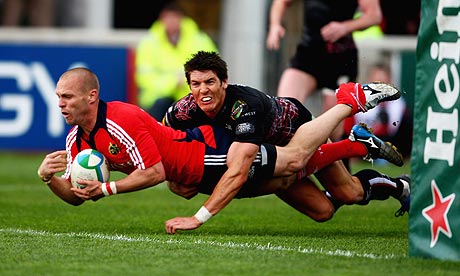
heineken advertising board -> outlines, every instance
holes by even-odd
[[[460,146],[458,141],[459,127],[459,114],[460,78],[459,74],[460,48],[460,0],[422,0],[422,12],[417,47],[416,88],[414,98],[414,132],[412,156],[412,183],[411,206],[409,222],[409,255],[411,256],[452,260],[460,260]]]

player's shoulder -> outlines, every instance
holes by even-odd
[[[198,105],[195,99],[191,93],[188,94],[177,101],[167,110],[167,114],[174,114],[175,117],[178,117],[178,119],[183,120],[189,119],[187,115],[196,113],[198,109]]]
[[[125,125],[126,124],[131,124],[130,122],[136,121],[140,121],[144,122],[148,120],[151,116],[145,111],[141,108],[133,104],[117,101],[107,102],[107,116],[106,114],[107,119],[116,123]]]
[[[176,106],[184,104],[196,103],[195,99],[191,93],[188,94],[181,98],[173,104],[175,105],[173,106]]]
[[[188,94],[174,103],[173,105],[169,107],[164,118],[162,122],[166,125],[171,127],[175,129],[179,129],[183,130],[197,126],[203,124],[207,119],[206,115],[203,112],[199,107],[192,94]]]
[[[227,91],[227,95],[228,99],[226,100],[229,105],[234,105],[234,103],[247,105],[249,109],[260,108],[266,109],[272,106],[271,101],[275,101],[273,97],[255,88],[248,86],[236,84],[228,85]]]
[[[119,101],[110,101],[112,102],[107,102],[107,112],[111,114],[120,114],[122,115],[127,113],[131,114],[134,113],[138,113],[143,112],[141,108],[133,104]]]
[[[253,87],[241,84],[229,84],[227,88],[228,95],[229,94],[233,94],[239,97],[244,98],[267,98],[269,99],[273,97]]]

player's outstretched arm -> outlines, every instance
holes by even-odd
[[[227,158],[227,164],[228,168],[219,181],[210,197],[195,215],[190,217],[176,217],[165,222],[165,229],[167,233],[172,234],[176,233],[177,230],[190,230],[198,228],[205,222],[229,204],[244,184],[246,182],[249,170],[257,154],[259,147],[257,144],[234,142],[230,147]]]

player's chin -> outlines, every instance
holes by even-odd
[[[202,111],[208,115],[216,113],[215,112],[216,108],[214,104],[210,103],[205,103],[207,104],[200,103],[199,106]]]
[[[200,100],[199,105],[202,110],[208,109],[212,109],[214,106],[214,105],[212,100],[208,101],[201,101]]]
[[[75,125],[74,119],[73,121],[70,117],[64,117],[64,119],[66,123],[66,124],[71,125]]]

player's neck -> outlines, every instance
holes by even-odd
[[[89,135],[94,128],[96,124],[97,118],[97,111],[96,114],[93,115],[89,114],[88,115],[86,119],[83,123],[79,125],[83,130],[84,134]]]

